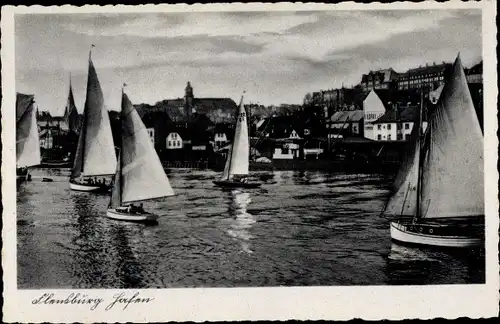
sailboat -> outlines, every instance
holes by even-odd
[[[233,188],[254,188],[259,187],[262,183],[252,182],[248,181],[247,176],[249,173],[249,153],[250,155],[248,128],[246,112],[243,103],[243,97],[242,95],[238,109],[238,113],[236,117],[236,124],[234,138],[227,157],[222,179],[213,181],[214,184],[222,187]]]
[[[429,113],[427,131],[421,132],[422,112],[418,114],[418,121],[412,135],[414,142],[396,178],[394,192],[384,210],[385,215],[401,215],[401,220],[390,222],[390,231],[392,240],[403,243],[442,247],[474,247],[484,245],[484,184],[483,161],[483,139],[477,116],[474,108],[459,54],[447,79],[436,109]],[[404,216],[409,216],[413,219],[404,220]]]
[[[41,166],[47,168],[71,168],[73,164],[71,160],[72,154],[75,152],[65,152],[66,150],[62,148],[54,149],[47,145],[45,152],[46,154],[42,158]],[[66,136],[71,138],[77,134],[78,134],[78,128],[77,124],[79,118],[74,99],[71,81],[71,74],[69,80],[69,90],[67,102],[63,118],[68,126],[68,132]],[[53,138],[52,133],[47,126],[48,132],[48,138]],[[59,128],[57,134],[61,138],[61,131]]]
[[[126,94],[122,91],[121,124],[121,140],[118,159],[110,203],[107,212],[107,217],[117,220],[143,222],[157,221],[158,216],[143,210],[142,205],[138,207],[131,203],[161,198],[175,195],[171,185],[148,134],[145,126]]]
[[[105,108],[102,90],[91,57],[91,53],[89,53],[89,65],[86,98],[83,116],[83,124],[79,134],[79,138],[72,171],[70,178],[70,189],[80,191],[109,191],[111,184],[106,184],[104,178],[101,182],[92,180],[98,177],[111,176],[115,172],[117,160],[112,135],[111,126],[107,109]]]
[[[26,180],[30,180],[29,167],[39,165],[41,161],[40,145],[37,121],[37,108],[34,99],[34,95],[28,95],[17,93],[16,100],[16,173],[18,181]]]

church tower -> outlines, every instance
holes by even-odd
[[[192,111],[193,107],[194,96],[193,93],[193,89],[189,81],[188,81],[185,89],[184,104],[184,109],[186,117],[189,119],[191,116]]]

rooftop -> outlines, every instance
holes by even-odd
[[[419,106],[413,105],[414,106],[409,106],[402,108],[396,108],[388,110],[385,114],[375,121],[374,124],[383,123],[407,122],[414,122],[417,118],[417,114],[419,110]]]
[[[397,78],[398,73],[394,70],[391,68],[387,68],[389,69],[383,69],[375,71],[371,71],[367,74],[363,74],[362,77],[362,82],[365,81],[366,81],[367,77],[371,75],[382,75],[383,77],[381,81],[384,82],[388,82],[393,80]]]
[[[424,66],[420,66],[417,68],[410,69],[404,73],[401,74],[409,74],[428,73],[438,72],[444,69],[451,68],[452,64],[450,63],[443,62],[440,64],[435,64],[435,62],[432,63],[434,64],[427,64]]]
[[[404,105],[405,106],[409,105],[413,105],[420,103],[421,95],[419,91],[414,89],[402,90],[377,89],[376,89],[373,90],[375,92],[385,106],[386,111],[393,109],[393,104],[397,104],[400,106]]]
[[[216,122],[219,119],[225,119],[229,120],[234,117],[237,106],[233,100],[229,98],[194,98],[191,109],[198,114],[203,114],[210,118],[212,122]],[[187,121],[184,99],[179,98],[177,99],[168,99],[158,102],[154,105],[144,104],[140,104],[136,105],[136,108],[141,117],[143,116],[146,111],[159,111],[167,113],[171,119],[177,122],[183,122]]]
[[[330,121],[334,123],[342,123],[347,121],[354,122],[360,121],[363,118],[364,114],[363,110],[355,110],[353,111],[340,111],[336,112],[331,116]]]

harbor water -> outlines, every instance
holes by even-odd
[[[390,241],[389,218],[380,215],[389,194],[390,178],[384,175],[286,171],[256,172],[266,182],[260,189],[223,190],[211,183],[221,175],[217,172],[196,170],[169,170],[168,175],[176,195],[156,201],[144,201],[144,208],[159,215],[159,223],[154,226],[115,221],[105,217],[110,195],[70,191],[68,182],[70,170],[66,169],[32,169],[32,181],[21,183],[17,190],[17,228],[18,288],[145,288],[295,286],[441,284],[484,283],[485,275],[484,250],[448,251],[400,246]],[[43,177],[51,178],[54,182],[42,182]]]

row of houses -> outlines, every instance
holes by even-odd
[[[404,142],[409,140],[423,99],[423,128],[427,125],[427,112],[433,110],[438,101],[442,90],[442,85],[435,90],[426,92],[418,91],[414,89],[397,90],[385,89],[372,89],[361,100],[360,109],[345,111],[338,111],[331,115],[326,121],[304,122],[304,116],[297,115],[270,118],[259,124],[257,135],[275,140],[274,147],[273,159],[286,159],[307,158],[308,153],[317,156],[330,151],[335,143],[368,143],[376,144]],[[469,83],[469,87],[481,128],[483,127],[483,119],[482,84],[476,83]]]
[[[280,113],[266,114],[266,110],[260,105],[251,104],[247,106],[249,118],[249,128],[253,143],[253,157],[265,157],[271,159],[297,159],[318,158],[331,150],[331,143],[351,140],[371,142],[403,142],[409,139],[413,126],[415,115],[420,106],[420,90],[410,82],[408,88],[397,88],[381,85],[380,80],[394,79],[395,71],[384,71],[384,78],[377,81],[364,76],[362,82],[367,84],[351,88],[342,88],[311,95],[302,107],[294,105],[280,107]],[[144,104],[135,105],[137,110],[147,128],[150,138],[161,158],[166,160],[205,159],[213,153],[223,152],[231,141],[234,130],[232,123],[238,105],[231,98],[195,98],[192,86],[188,81],[183,98],[161,100],[154,105]],[[49,141],[55,130],[60,134],[71,134],[71,146],[75,146],[75,137],[81,124],[82,116],[77,113],[71,89],[63,117],[54,117],[46,112],[41,112],[38,117],[39,128],[45,130],[41,137],[41,146],[49,148],[55,144]],[[482,82],[482,78],[476,76],[482,72],[482,64],[474,66],[466,72],[472,81],[469,86],[482,123]],[[436,88],[425,88],[427,105],[435,105],[442,89],[442,85]],[[119,113],[111,111],[110,116],[114,138],[117,142],[120,137]],[[307,105],[320,106],[325,97],[330,104],[317,114],[305,108]],[[424,71],[431,71],[420,68],[409,72]],[[436,71],[443,68],[437,65]]]
[[[372,90],[418,90],[422,88],[426,91],[436,90],[443,85],[444,80],[452,65],[451,63],[443,62],[439,64],[434,63],[410,69],[403,73],[398,73],[392,68],[371,71],[361,76],[361,81],[358,85],[348,88],[343,86],[338,89],[323,90],[309,94],[304,97],[304,105],[320,106],[323,107],[325,116],[331,116],[335,111],[357,110],[362,109],[362,99]],[[482,74],[483,64],[481,60],[480,62],[465,70],[466,76],[469,84],[482,84]]]
[[[407,70],[406,72],[398,73],[391,68],[374,71],[362,75],[362,79],[360,84],[363,89],[369,91],[373,89],[396,89],[400,90],[425,88],[428,89],[435,89],[442,85],[446,76],[450,71],[452,63],[443,62],[439,64],[434,63]],[[481,61],[465,71],[468,83],[482,83],[482,61]]]

